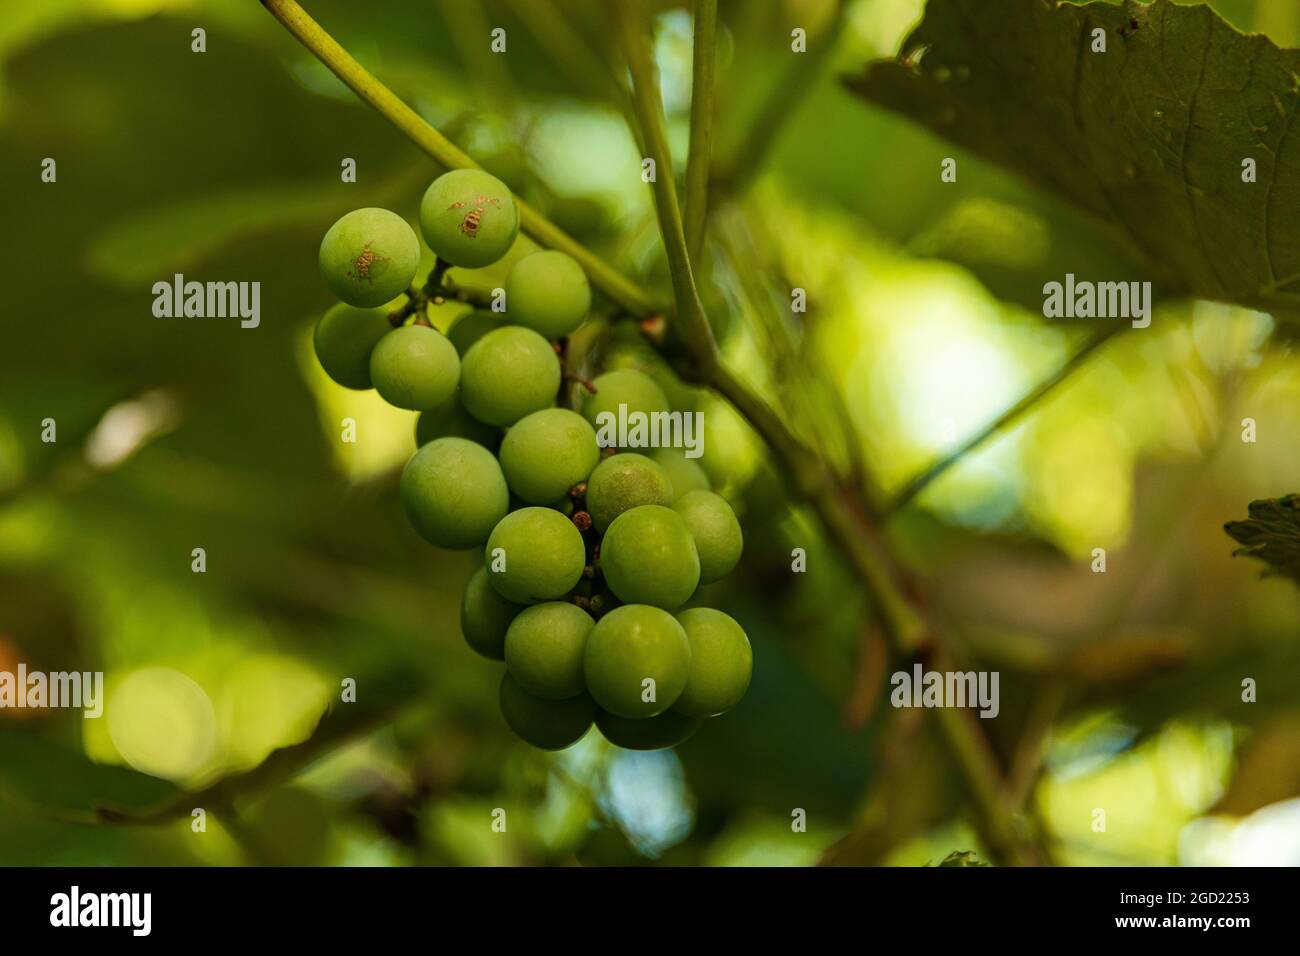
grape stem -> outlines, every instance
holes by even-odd
[[[938,460],[897,492],[883,510],[883,515],[888,518],[906,506],[934,481],[991,437],[1002,432],[1067,379],[1098,349],[1127,326],[1120,324],[1113,324],[1091,335],[1082,347],[1018,401],[965,442]]]
[[[470,157],[434,128],[362,66],[294,0],[260,0],[270,13],[307,49],[363,100],[392,123],[415,144],[446,169],[481,169]],[[516,199],[522,230],[542,246],[564,252],[579,262],[594,285],[617,305],[638,315],[653,312],[653,301],[648,293],[571,237],[522,200]]]
[[[480,309],[490,309],[492,304],[492,291],[482,287],[462,285],[449,276],[444,276],[439,291],[445,298],[469,304]]]
[[[673,326],[686,349],[691,363],[686,376],[706,385],[719,365],[718,348],[698,294],[677,195],[663,112],[658,71],[653,57],[648,19],[640,2],[630,2],[616,6],[620,38],[633,84],[633,108],[648,158],[653,159],[652,193],[669,267],[677,310]]]
[[[689,147],[685,184],[685,240],[692,262],[699,262],[703,246],[708,207],[708,190],[712,141],[713,97],[716,45],[717,0],[696,0],[694,17],[693,68]]]
[[[863,500],[860,489],[845,482],[819,454],[800,440],[768,402],[720,363],[718,349],[699,298],[673,180],[656,73],[641,5],[620,3],[620,33],[633,81],[633,108],[649,157],[655,159],[654,199],[672,277],[676,309],[667,313],[654,297],[568,235],[527,204],[517,199],[523,231],[542,246],[567,253],[582,266],[593,286],[620,309],[642,320],[649,341],[665,353],[671,346],[662,332],[674,332],[690,361],[689,374],[727,399],[765,441],[793,491],[807,500],[861,582],[896,656],[909,660],[922,656],[939,671],[952,664],[911,595],[919,591],[894,559]],[[293,0],[260,0],[270,13],[335,75],[445,169],[480,167],[365,69]],[[1036,862],[1035,855],[1016,830],[994,751],[973,713],[965,709],[937,708],[932,713],[952,752],[973,800],[979,831],[992,855],[1008,863]],[[481,306],[489,300],[482,291],[458,286],[443,278],[447,297]],[[722,179],[737,182],[745,177],[733,171]]]
[[[388,317],[391,324],[395,327],[399,327],[404,324],[405,320],[412,315],[422,316],[427,305],[428,299],[428,294],[412,283],[406,291],[407,301],[397,309],[390,313]]]
[[[580,385],[590,394],[597,394],[597,388],[591,380],[571,371],[565,370],[562,374],[563,381],[576,383]]]

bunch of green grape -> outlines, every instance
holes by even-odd
[[[633,749],[668,748],[688,738],[704,719],[729,711],[745,695],[752,671],[752,649],[741,625],[717,609],[687,606],[699,586],[726,576],[740,561],[744,539],[736,515],[696,461],[669,447],[639,453],[599,447],[596,428],[602,412],[668,413],[669,401],[655,378],[634,369],[614,369],[594,378],[575,408],[558,407],[564,381],[561,344],[584,322],[592,305],[588,279],[578,263],[562,252],[540,251],[517,260],[505,280],[505,312],[475,310],[461,315],[443,336],[418,314],[397,326],[381,307],[411,287],[421,258],[418,238],[405,220],[385,209],[359,209],[344,216],[325,234],[319,257],[323,279],[341,302],[320,319],[313,338],[319,362],[333,381],[353,389],[375,388],[389,404],[420,412],[415,429],[417,450],[402,472],[399,495],[411,524],[430,544],[449,549],[483,548],[484,565],[470,577],[461,603],[461,628],[472,650],[505,664],[499,703],[506,722],[523,740],[542,749],[562,749],[581,739],[594,723],[611,743]],[[506,184],[481,171],[459,169],[434,180],[420,204],[420,232],[443,266],[482,267],[503,258],[519,233],[519,211]]]

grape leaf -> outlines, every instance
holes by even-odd
[[[1300,495],[1292,494],[1279,499],[1264,499],[1251,502],[1248,508],[1249,519],[1242,521],[1233,521],[1225,524],[1225,532],[1243,546],[1233,553],[1255,557],[1269,564],[1274,575],[1288,577],[1300,584]]]
[[[954,851],[936,866],[941,867],[987,867],[992,864],[979,861],[974,851]]]
[[[1300,93],[1300,51],[1279,49],[1264,35],[1243,35],[1207,6],[1180,6],[1169,1],[1073,4],[1044,0],[930,0],[923,21],[906,40],[897,60],[877,61],[844,82],[852,91],[1014,171],[1109,223],[1148,263],[1164,290],[1282,312],[1300,311],[1300,233],[1294,226],[1300,205],[1300,124],[1295,123]],[[1244,160],[1255,160],[1256,182],[1243,182]],[[1105,52],[1093,52],[1095,30],[1104,31]]]
[[[179,792],[172,783],[142,774],[128,768],[92,762],[81,750],[55,738],[37,735],[16,727],[0,727],[0,802],[18,800],[52,814],[86,814],[100,801],[110,801],[123,806],[143,806],[155,801],[174,797]]]

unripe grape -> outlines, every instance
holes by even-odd
[[[719,580],[733,570],[741,558],[743,547],[743,533],[733,510],[725,499],[711,491],[693,490],[681,496],[672,505],[673,509],[682,516],[695,542],[700,562],[700,584],[707,584]]]
[[[564,498],[575,484],[586,479],[598,463],[600,454],[594,431],[585,419],[569,409],[548,408],[527,415],[509,429],[501,445],[500,462],[511,491],[524,501],[533,504],[551,504]]]
[[[440,176],[429,186],[422,199],[419,216],[421,230],[427,243],[438,257],[456,266],[474,268],[486,266],[502,258],[512,245],[519,228],[518,210],[508,187],[494,176],[480,170],[458,169]]]
[[[462,402],[473,416],[490,425],[505,426],[513,424],[529,413],[554,405],[561,379],[560,361],[551,345],[533,330],[515,326],[506,326],[487,333],[472,346],[465,355],[461,371]]]
[[[611,743],[626,749],[647,751],[668,748],[684,742],[698,729],[702,722],[672,709],[653,717],[642,719],[620,717],[601,710],[596,715],[596,725],[602,735]]]
[[[319,264],[322,277],[333,294],[347,304],[359,307],[372,307],[382,305],[400,294],[410,286],[420,262],[420,246],[414,230],[399,215],[381,208],[363,208],[347,213],[332,225],[323,238],[319,252]]]
[[[586,640],[594,624],[593,618],[585,611],[573,604],[565,602],[549,602],[528,607],[514,619],[506,633],[505,658],[508,670],[523,689],[536,696],[556,700],[572,697],[584,691],[583,661]]]
[[[674,500],[693,490],[710,490],[710,483],[704,470],[695,460],[686,458],[680,449],[670,448],[655,448],[649,456],[664,470],[672,484],[674,495]]]
[[[586,561],[585,547],[581,535],[572,522],[558,511],[541,507],[526,507],[505,515],[492,530],[486,546],[486,558],[490,582],[500,595],[511,601],[528,604],[557,599],[568,593],[580,580]],[[498,557],[505,565],[500,569]]]
[[[507,724],[524,741],[536,747],[547,750],[559,750],[568,747],[583,737],[591,726],[595,713],[595,705],[586,693],[563,700],[546,700],[527,693],[507,671],[501,682],[499,696],[500,708]]]
[[[676,702],[688,680],[691,660],[690,645],[680,624],[667,612],[651,606],[631,604],[614,609],[600,618],[588,636],[584,656],[584,674],[589,694],[605,710],[623,718],[648,718],[664,712]]]
[[[745,632],[735,620],[723,612],[708,608],[691,608],[676,615],[686,634],[691,648],[691,668],[685,688],[673,707],[687,716],[700,718],[714,716],[731,709],[744,697],[752,676],[752,649]]]
[[[672,505],[672,486],[662,469],[647,457],[633,453],[618,453],[601,461],[591,473],[586,494],[586,506],[597,531],[603,533],[615,519],[624,512],[642,505]]]
[[[609,422],[615,430],[611,434],[615,441],[609,443],[609,447],[615,447],[620,404],[625,405],[627,415],[638,412],[650,415],[669,411],[670,407],[662,389],[650,376],[634,369],[624,368],[606,372],[596,377],[592,383],[596,390],[594,394],[585,392],[581,408],[581,414],[599,430]],[[609,413],[613,418],[600,419],[601,413]]]
[[[370,359],[370,375],[376,389],[385,400],[396,407],[413,410],[433,409],[454,396],[460,374],[460,362],[454,347],[439,331],[425,325],[409,325],[393,329],[375,346]]]
[[[423,411],[417,418],[415,429],[415,439],[417,447],[441,437],[461,437],[475,442],[494,452],[499,446],[502,436],[500,430],[484,424],[474,418],[464,409],[457,391],[437,407]]]
[[[683,518],[669,508],[658,505],[642,505],[624,512],[611,523],[602,540],[600,555],[601,567],[610,590],[622,601],[629,604],[647,604],[669,609],[679,607],[690,598],[699,583],[700,563],[695,544]]]
[[[489,332],[504,326],[501,318],[490,310],[475,309],[460,316],[453,322],[447,332],[447,336],[462,358],[472,345]]]
[[[530,328],[549,339],[558,339],[570,334],[582,324],[591,305],[591,291],[585,274],[577,262],[565,253],[546,249],[516,261],[505,282],[507,310],[511,322]]]
[[[505,480],[495,457],[482,446],[463,438],[447,437],[434,440],[420,448],[408,462],[401,476],[399,493],[409,521],[426,540],[440,547],[455,549],[471,547],[482,543],[507,513],[509,497]]]
[[[480,567],[471,577],[462,596],[461,609],[461,629],[466,641],[474,651],[485,657],[496,660],[504,660],[506,634],[511,623],[524,608],[504,599],[491,587],[486,569]]]
[[[393,329],[385,313],[379,309],[360,309],[340,302],[328,310],[316,324],[313,339],[315,353],[322,368],[333,381],[347,388],[361,390],[373,387],[370,374],[370,356],[376,344]]]

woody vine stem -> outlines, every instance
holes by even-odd
[[[919,590],[892,554],[860,488],[790,430],[779,412],[723,364],[693,276],[706,224],[716,0],[697,0],[690,158],[684,211],[679,203],[667,143],[658,79],[650,45],[649,22],[641,3],[618,3],[616,29],[632,80],[631,109],[635,135],[655,165],[654,202],[671,274],[674,303],[662,308],[649,293],[519,199],[521,229],[541,246],[565,252],[581,264],[593,286],[621,311],[643,320],[643,328],[655,327],[661,315],[685,358],[680,371],[692,380],[709,387],[733,405],[767,444],[793,493],[809,504],[861,583],[895,655],[906,660],[923,657],[936,669],[948,669],[949,654],[914,596]],[[1016,822],[1023,807],[1011,796],[994,751],[974,715],[962,709],[941,708],[931,712],[958,765],[974,804],[977,829],[991,853],[1004,864],[1045,863],[1041,842]],[[270,13],[306,48],[352,90],[444,168],[479,168],[476,163],[364,68],[294,0],[260,0]],[[992,426],[979,440],[1025,410],[1019,405]],[[440,276],[442,289],[456,295],[456,286]],[[651,344],[665,347],[656,335]]]

